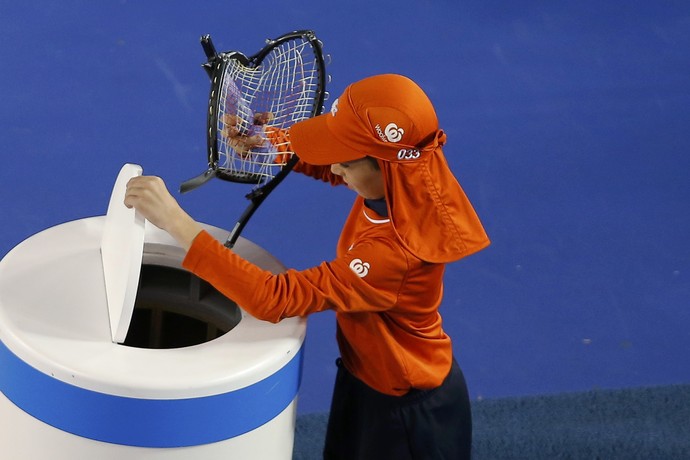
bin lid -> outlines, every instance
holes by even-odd
[[[125,164],[121,169],[118,175],[113,188],[108,208],[102,236],[100,249],[103,268],[112,339],[116,343],[124,343],[132,317],[138,286],[142,263],[145,231],[145,219],[137,210],[127,208],[124,204],[127,182],[133,177],[141,175],[143,171],[141,166],[133,164]]]

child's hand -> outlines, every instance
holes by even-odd
[[[193,240],[201,230],[201,226],[190,217],[179,205],[169,192],[165,184],[161,178],[153,176],[136,176],[128,182],[124,202],[128,208],[134,208],[139,212],[149,221],[158,227],[166,231],[177,240],[185,250],[189,248]]]
[[[259,112],[253,115],[253,126],[242,126],[241,118],[236,115],[226,114],[222,115],[223,128],[221,131],[222,136],[226,138],[229,146],[239,155],[243,157],[247,157],[252,149],[261,148],[267,141],[265,135],[252,133],[262,132],[263,129],[257,127],[262,127],[275,118],[272,112]]]

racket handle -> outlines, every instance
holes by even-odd
[[[225,242],[225,247],[232,249],[234,246],[244,228],[254,213],[265,198],[265,195],[260,195],[252,198],[249,204],[234,226]]]

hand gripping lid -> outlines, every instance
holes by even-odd
[[[105,221],[101,243],[101,255],[103,266],[107,302],[109,313],[111,334],[113,342],[120,343],[124,342],[128,331],[133,312],[142,264],[145,228],[145,219],[134,209],[127,208],[124,204],[127,183],[131,178],[142,174],[142,167],[132,164],[125,164],[120,171],[115,183],[111,196]]]

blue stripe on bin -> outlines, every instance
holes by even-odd
[[[105,394],[71,385],[51,377],[35,369],[17,357],[0,340],[0,390],[10,401],[35,418],[58,429],[83,437],[109,443],[133,446],[160,448],[193,446],[217,442],[235,437],[256,429],[280,414],[296,396],[300,385],[303,351],[303,346],[292,360],[274,374],[247,387],[223,394],[197,398],[164,400],[139,399]]]

